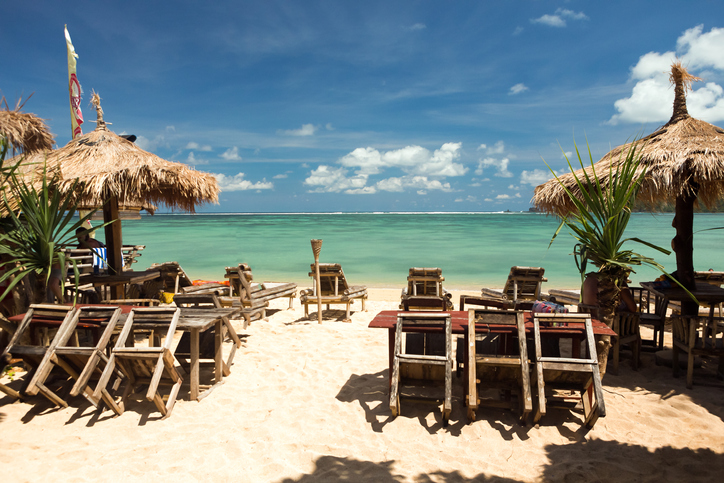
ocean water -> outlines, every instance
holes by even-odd
[[[307,286],[310,282],[308,272],[313,259],[310,240],[316,238],[324,240],[319,261],[341,263],[349,283],[376,287],[403,288],[409,267],[442,267],[446,287],[476,290],[482,287],[502,287],[512,265],[545,267],[548,281],[544,288],[578,288],[580,280],[572,254],[575,239],[564,229],[549,247],[559,221],[555,217],[532,213],[454,213],[410,214],[336,213],[332,214],[160,214],[122,222],[124,244],[147,245],[134,269],[145,269],[153,262],[178,261],[192,279],[219,280],[223,278],[224,267],[249,262],[258,281],[293,281]],[[675,233],[671,225],[673,214],[633,214],[626,236],[640,238],[668,249]],[[723,230],[694,233],[695,269],[700,270],[724,270]],[[624,247],[653,257],[670,271],[675,270],[675,255],[666,256],[639,244],[629,243]],[[694,231],[724,226],[724,214],[696,214]],[[639,267],[632,276],[633,283],[654,279],[659,274],[656,270]],[[101,229],[97,238],[104,239]]]

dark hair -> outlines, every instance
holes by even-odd
[[[76,231],[76,236],[83,235],[83,234],[87,235],[89,234],[87,229],[82,227],[79,227]]]

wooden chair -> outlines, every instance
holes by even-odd
[[[549,314],[535,313],[534,318],[534,332],[536,363],[537,407],[534,418],[534,423],[538,422],[546,413],[548,405],[556,400],[553,390],[573,391],[578,392],[584,409],[584,423],[588,428],[592,428],[599,417],[605,417],[605,407],[594,338],[590,314]],[[542,355],[541,327],[554,329],[559,324],[578,324],[584,331],[587,353],[581,357],[548,357]]]
[[[664,346],[664,336],[669,300],[665,297],[651,293],[651,292],[641,287],[630,287],[629,289],[639,309],[639,314],[640,324],[651,326],[653,330],[653,335],[652,339],[642,339],[642,348],[648,348],[655,351],[663,350]],[[651,312],[651,306],[653,303],[653,312]]]
[[[345,322],[351,321],[350,314],[350,305],[357,299],[361,300],[362,307],[362,311],[365,311],[365,302],[367,298],[367,290],[365,286],[349,286],[340,264],[332,263],[319,263],[321,295],[322,304],[326,305],[328,311],[331,304],[342,304],[346,305],[346,313]],[[314,305],[318,304],[316,288],[316,283],[314,283],[313,288],[301,291],[300,296],[300,300],[305,309],[305,317],[309,319],[309,305]],[[316,275],[314,264],[311,264],[311,270],[308,275],[314,280]]]
[[[390,407],[393,417],[400,414],[400,399],[406,396],[402,394],[403,383],[413,380],[444,380],[444,392],[442,416],[443,420],[443,425],[447,425],[451,411],[452,373],[452,324],[450,314],[445,312],[429,313],[399,313],[396,328],[393,366],[390,395]],[[441,332],[444,336],[445,346],[441,354],[432,354],[427,351],[422,354],[410,354],[403,347],[403,334],[406,330],[414,332]],[[440,399],[416,395],[414,399]]]
[[[70,396],[76,396],[82,394],[94,407],[99,407],[99,399],[93,396],[94,389],[88,387],[90,380],[92,376],[100,376],[108,360],[106,349],[122,313],[121,307],[84,307],[74,311],[72,317],[64,321],[32,378],[27,393],[33,395],[42,390],[47,397],[50,390],[43,385],[55,366],[62,368],[75,382],[70,392]],[[68,344],[78,328],[89,325],[106,326],[96,345],[79,345],[77,338],[74,345]],[[101,398],[109,407],[114,408],[117,404],[107,389],[102,389]],[[67,404],[58,394],[53,394],[50,398],[66,408]],[[116,371],[117,379],[113,386],[116,390],[123,377],[122,373]]]
[[[451,294],[443,289],[442,283],[444,279],[441,268],[419,268],[415,267],[409,269],[409,274],[407,278],[408,286],[402,291],[400,309],[407,311],[412,310],[452,310],[453,306],[451,299]]]
[[[495,290],[483,288],[481,292],[483,297],[497,297],[506,299],[515,302],[519,300],[541,300],[541,284],[548,280],[544,277],[545,269],[540,267],[534,267],[512,266],[502,292]]]
[[[241,263],[236,267],[227,267],[225,277],[230,280],[231,295],[238,294],[242,303],[246,307],[261,306],[264,302],[268,302],[277,298],[289,298],[289,309],[293,309],[293,301],[296,296],[297,286],[295,283],[284,283],[270,282],[254,283],[251,267],[247,264]]]
[[[679,370],[679,355],[681,351],[686,352],[688,357],[687,364],[687,388],[691,389],[693,385],[693,374],[695,355],[705,355],[719,358],[719,370],[724,366],[724,318],[716,317],[688,316],[673,316],[672,321],[672,330],[673,346],[672,363],[674,376],[678,378]]]
[[[120,415],[125,409],[125,399],[141,385],[148,384],[146,399],[153,402],[164,418],[170,416],[180,388],[184,371],[175,365],[176,361],[171,350],[174,334],[180,315],[180,309],[171,307],[132,308],[125,322],[118,339],[93,395],[99,399],[117,366],[126,377],[126,385],[119,405],[113,410]],[[133,333],[134,329],[158,330],[162,329],[166,332],[162,347],[133,347],[134,339]],[[161,383],[171,384],[166,404],[158,389]]]
[[[51,340],[47,335],[48,331],[56,329],[60,332],[61,327],[68,327],[67,322],[71,320],[75,314],[75,309],[70,306],[64,306],[44,304],[35,304],[30,306],[10,341],[0,357],[4,359],[8,353],[14,358],[22,359],[28,369],[27,379],[20,392],[30,395],[40,393],[57,406],[68,407],[67,403],[52,391],[44,386],[41,381],[34,377],[56,337]]]
[[[640,331],[640,313],[636,312],[618,311],[614,317],[612,328],[618,336],[614,338],[612,347],[613,353],[613,368],[612,373],[617,375],[619,366],[620,352],[621,345],[629,345],[632,351],[632,368],[637,371],[639,367],[642,342]]]
[[[517,392],[517,397],[521,421],[524,425],[533,407],[530,380],[530,366],[523,313],[519,311],[507,310],[476,310],[470,309],[467,333],[468,349],[468,376],[467,385],[468,393],[466,399],[468,408],[467,415],[470,422],[475,420],[477,408],[481,405],[498,407],[510,405],[509,396],[507,402],[501,401],[499,397],[484,399],[480,397],[481,392],[487,389],[505,390],[508,397],[511,390]],[[490,331],[490,325],[509,326],[513,328],[518,344],[517,354],[508,354],[500,340],[501,334]],[[487,326],[489,330],[485,332],[478,332],[476,325]]]
[[[160,264],[154,263],[150,266],[149,270],[156,270],[160,272],[160,276],[158,280],[151,281],[155,284],[159,284],[160,288],[161,289],[166,292],[179,293],[181,288],[194,286],[192,282],[178,262],[173,261],[171,262],[165,262]]]

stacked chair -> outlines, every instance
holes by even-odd
[[[365,309],[365,302],[368,296],[366,286],[349,286],[347,280],[340,264],[334,263],[319,263],[321,303],[327,306],[328,311],[331,304],[342,304],[346,306],[346,313],[345,322],[351,321],[350,314],[350,306],[356,300],[361,300],[363,312]],[[309,319],[309,305],[317,305],[319,302],[316,289],[316,283],[314,283],[314,288],[300,291],[300,300],[305,310],[305,317]],[[316,276],[315,269],[315,265],[311,264],[309,275],[314,281]]]
[[[533,408],[530,379],[530,367],[523,312],[511,310],[469,310],[469,316],[467,338],[468,343],[467,378],[467,415],[470,422],[475,420],[477,408],[481,405],[515,408],[511,404],[510,392],[516,392],[521,422],[525,424]],[[514,327],[514,338],[517,342],[517,351],[508,355],[505,345],[510,345],[504,339],[505,335],[496,332],[495,327]],[[496,395],[485,399],[480,397],[483,392],[490,389],[496,390]],[[505,391],[505,398],[501,401],[497,393],[501,390]]]
[[[724,320],[720,317],[688,316],[672,316],[672,331],[673,347],[672,364],[674,377],[679,377],[679,354],[684,351],[687,355],[687,378],[686,385],[690,390],[693,386],[693,382],[695,359],[696,355],[703,355],[718,358],[718,369],[721,370],[724,365]]]
[[[442,417],[444,426],[447,425],[451,411],[452,383],[452,324],[450,314],[442,312],[433,313],[417,312],[398,315],[395,337],[394,356],[391,380],[390,399],[390,409],[394,417],[401,413],[400,399],[407,396],[416,399],[432,399],[437,401],[438,397],[431,398],[428,394],[403,394],[403,389],[420,388],[425,388],[425,382],[443,380],[444,387]],[[438,348],[427,348],[421,353],[410,353],[404,346],[403,333],[409,331],[419,332],[428,330],[441,331],[444,335],[444,347]]]
[[[418,268],[414,267],[409,269],[409,274],[407,278],[408,286],[402,290],[400,309],[407,311],[412,310],[453,310],[453,305],[451,299],[451,294],[444,290],[442,284],[444,279],[441,268]]]

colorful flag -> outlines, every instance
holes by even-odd
[[[81,101],[81,88],[76,75],[76,60],[78,56],[75,51],[66,24],[65,29],[65,35],[67,47],[70,105],[72,128],[72,139],[82,134],[81,125],[84,122],[80,105]]]

